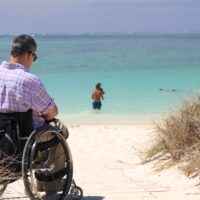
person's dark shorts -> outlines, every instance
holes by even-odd
[[[93,104],[93,109],[99,109],[100,110],[102,105],[100,101],[94,101]]]

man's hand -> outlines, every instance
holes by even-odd
[[[51,106],[53,107],[49,107],[47,111],[43,112],[41,115],[44,119],[48,121],[49,120],[50,120],[54,119],[57,114],[58,114],[58,110],[57,106]]]

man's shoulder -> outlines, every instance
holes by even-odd
[[[36,75],[29,72],[24,72],[24,77],[23,81],[24,83],[35,84],[41,84],[41,82],[40,78]]]
[[[22,69],[20,69],[10,70],[6,68],[1,64],[0,65],[0,72],[5,74],[7,78],[8,77],[9,77],[16,80],[20,82],[22,81],[22,82],[26,81],[24,82],[41,82],[40,78],[36,75],[32,73],[28,72],[30,71],[26,71]]]

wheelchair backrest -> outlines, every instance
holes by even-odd
[[[30,110],[26,112],[4,113],[0,113],[0,150],[4,152],[5,154],[10,155],[11,155],[22,152],[27,138],[32,131],[33,130],[32,123],[32,110]]]

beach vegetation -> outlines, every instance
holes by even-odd
[[[200,98],[198,97],[184,102],[182,106],[176,111],[168,116],[167,118],[156,124],[156,137],[155,141],[150,148],[145,151],[145,161],[149,161],[156,160],[157,169],[165,169],[172,166],[178,166],[184,171],[187,176],[195,176],[200,175]]]

